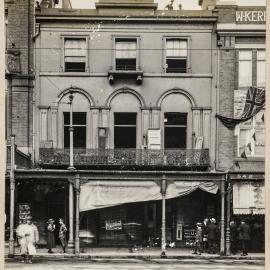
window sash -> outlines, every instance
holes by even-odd
[[[136,40],[132,41],[117,41],[116,39],[115,48],[115,55],[116,59],[136,59],[137,55],[137,42]]]
[[[240,50],[239,53],[239,71],[238,69],[239,77],[239,85],[240,87],[251,86],[252,84],[252,50]]]
[[[85,61],[86,53],[86,39],[65,39],[65,60],[78,62],[78,59]]]
[[[265,111],[260,111],[257,115],[252,118],[247,125],[240,125],[238,139],[238,155],[240,156],[244,149],[247,156],[262,157],[265,155],[265,127],[264,123],[261,119],[262,115]],[[250,143],[251,148],[251,152],[248,146],[248,143]],[[254,140],[253,136],[255,133],[256,140]]]
[[[166,42],[166,57],[175,58],[187,58],[187,40],[175,39],[167,39]]]

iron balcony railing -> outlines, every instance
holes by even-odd
[[[199,150],[195,149],[163,149],[159,150],[137,149],[107,149],[103,150],[99,149],[78,149],[74,148],[74,165],[126,165],[149,166],[185,166],[189,167],[200,166],[209,166],[209,149],[203,149]],[[40,157],[39,164],[42,165],[69,165],[69,149],[40,148],[39,157]]]

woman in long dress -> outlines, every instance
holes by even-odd
[[[53,253],[52,248],[55,248],[55,234],[54,236],[55,228],[56,228],[54,222],[54,220],[53,219],[49,219],[47,223],[48,223],[47,228],[47,243],[48,253]]]

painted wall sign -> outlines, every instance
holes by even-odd
[[[246,10],[244,11],[236,11],[236,22],[265,22],[266,20],[266,11],[258,10],[259,11]]]

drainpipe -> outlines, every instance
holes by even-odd
[[[216,114],[220,113],[219,112],[219,92],[220,88],[219,75],[220,69],[219,71],[220,59],[220,47],[218,47],[217,54],[217,79],[216,96]],[[215,169],[216,171],[219,165],[218,148],[218,134],[219,136],[218,129],[218,118],[216,117],[215,116],[216,120],[216,128],[215,145]]]
[[[231,210],[231,184],[229,174],[229,170],[226,174],[227,190],[227,212],[226,229],[226,255],[230,255],[230,248],[231,250],[230,243],[230,228]]]
[[[164,175],[162,176],[161,185],[162,205],[162,229],[161,246],[161,258],[167,258],[166,251],[166,188],[167,190],[166,176]]]

